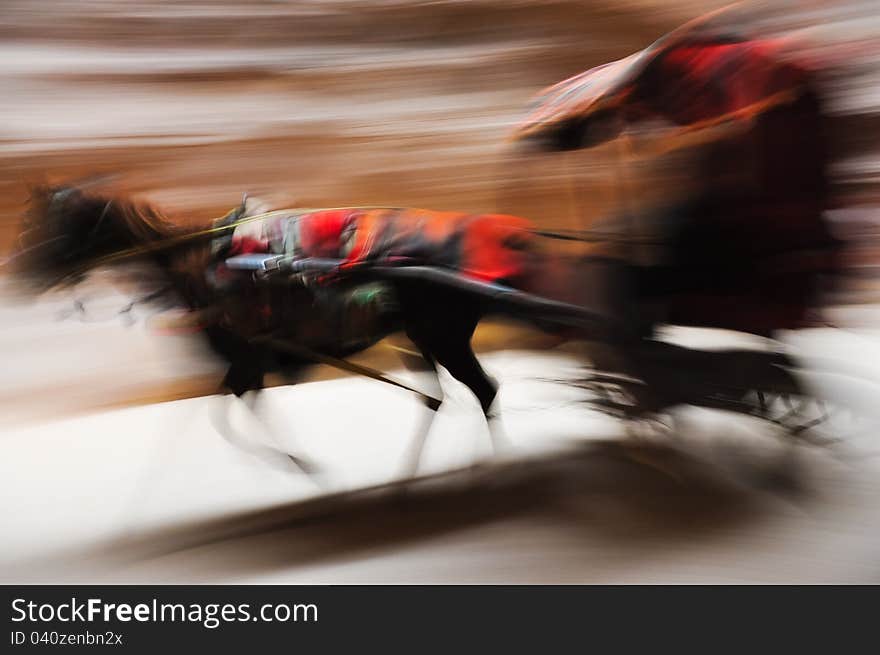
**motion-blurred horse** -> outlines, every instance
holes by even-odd
[[[490,312],[527,320],[541,327],[571,333],[599,328],[572,295],[577,275],[564,261],[546,256],[535,246],[531,224],[525,219],[503,215],[444,213],[410,209],[357,209],[271,212],[267,215],[247,216],[244,206],[210,225],[187,229],[174,225],[158,209],[120,197],[103,196],[77,187],[42,187],[34,189],[15,260],[16,270],[38,290],[74,283],[96,268],[136,261],[149,264],[152,273],[140,281],[156,296],[158,287],[178,296],[213,348],[228,364],[224,385],[237,396],[263,388],[265,375],[276,370],[291,375],[316,361],[310,354],[339,358],[361,351],[393,332],[404,331],[435,375],[438,363],[474,393],[489,420],[499,385],[482,369],[469,343],[479,321]],[[337,275],[318,275],[308,266],[306,274],[257,275],[236,269],[234,262],[253,254],[285,254],[290,261],[333,261]],[[356,266],[379,258],[408,264],[384,267],[377,281],[374,267],[367,280],[359,280]],[[551,286],[569,296],[552,302],[543,297]],[[413,461],[416,467],[427,427],[417,443]],[[440,404],[427,395],[432,410]]]

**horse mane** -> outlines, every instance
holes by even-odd
[[[101,192],[82,186],[61,186],[40,185],[31,187],[30,202],[22,224],[19,252],[15,255],[16,270],[36,281],[51,284],[101,263],[105,258],[131,251],[135,259],[140,248],[144,254],[155,253],[151,260],[170,275],[199,278],[199,270],[207,264],[210,253],[208,242],[202,240],[192,241],[178,238],[204,227],[172,221],[164,212],[151,204],[137,200],[125,194]],[[169,241],[168,248],[160,244]]]
[[[128,235],[133,244],[146,245],[180,237],[204,226],[184,226],[174,222],[161,210],[151,204],[136,200],[128,196],[121,195],[111,197],[106,200],[110,218],[117,222],[117,226]],[[202,272],[211,256],[209,241],[185,241],[164,250],[173,256],[165,261],[166,272],[180,282],[185,279],[187,287],[192,291],[196,287],[202,287]]]
[[[171,221],[164,212],[150,204],[138,201],[126,196],[114,196],[106,199],[106,209],[126,232],[130,233],[136,242],[147,243],[172,238],[185,232],[185,230]]]
[[[134,242],[143,244],[173,237],[185,233],[186,229],[174,223],[158,208],[124,194],[104,194],[74,186],[60,186],[39,185],[30,188],[30,208],[27,214],[25,228],[42,228],[53,231],[64,230],[73,243],[86,244],[100,234],[111,231],[118,236],[124,235]]]

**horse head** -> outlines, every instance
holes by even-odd
[[[148,207],[139,206],[126,199],[110,197],[93,193],[84,186],[59,186],[41,185],[33,188],[16,247],[8,261],[11,271],[32,290],[39,292],[78,281],[90,271],[118,255],[169,235],[171,229],[159,214]]]

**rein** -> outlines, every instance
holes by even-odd
[[[136,306],[148,303],[161,297],[173,289],[171,285],[166,285],[136,298],[113,313],[112,316],[106,319],[97,319],[91,318],[83,298],[78,298],[74,300],[71,308],[59,312],[58,316],[59,320],[64,320],[74,316],[78,316],[81,322],[90,323],[101,323],[119,318],[125,319],[127,325],[132,325],[134,321],[131,317],[132,312]]]
[[[331,366],[340,370],[360,375],[399,388],[414,394],[432,411],[437,411],[441,404],[440,400],[392,378],[374,369],[351,362],[347,360],[323,354],[301,346],[271,336],[257,337],[251,340],[252,343],[264,344],[276,349],[305,358],[314,362]]]

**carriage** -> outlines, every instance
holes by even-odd
[[[751,36],[747,27],[736,26],[729,9],[692,21],[631,56],[591,69],[542,91],[512,137],[521,151],[566,153],[600,148],[614,141],[621,146],[612,152],[660,158],[667,153],[686,151],[688,164],[685,196],[622,212],[583,231],[580,237],[608,243],[615,266],[609,276],[616,302],[604,304],[603,311],[630,325],[640,337],[616,348],[609,375],[597,371],[588,386],[604,397],[605,405],[627,415],[656,411],[680,402],[745,412],[785,425],[793,434],[819,423],[825,415],[805,412],[809,394],[791,374],[796,362],[777,349],[742,352],[706,352],[680,348],[655,340],[657,328],[664,324],[722,329],[770,337],[778,332],[815,326],[827,291],[840,271],[842,244],[833,234],[825,213],[829,201],[827,116],[814,69],[797,57],[789,39]],[[623,389],[626,401],[613,401]]]

